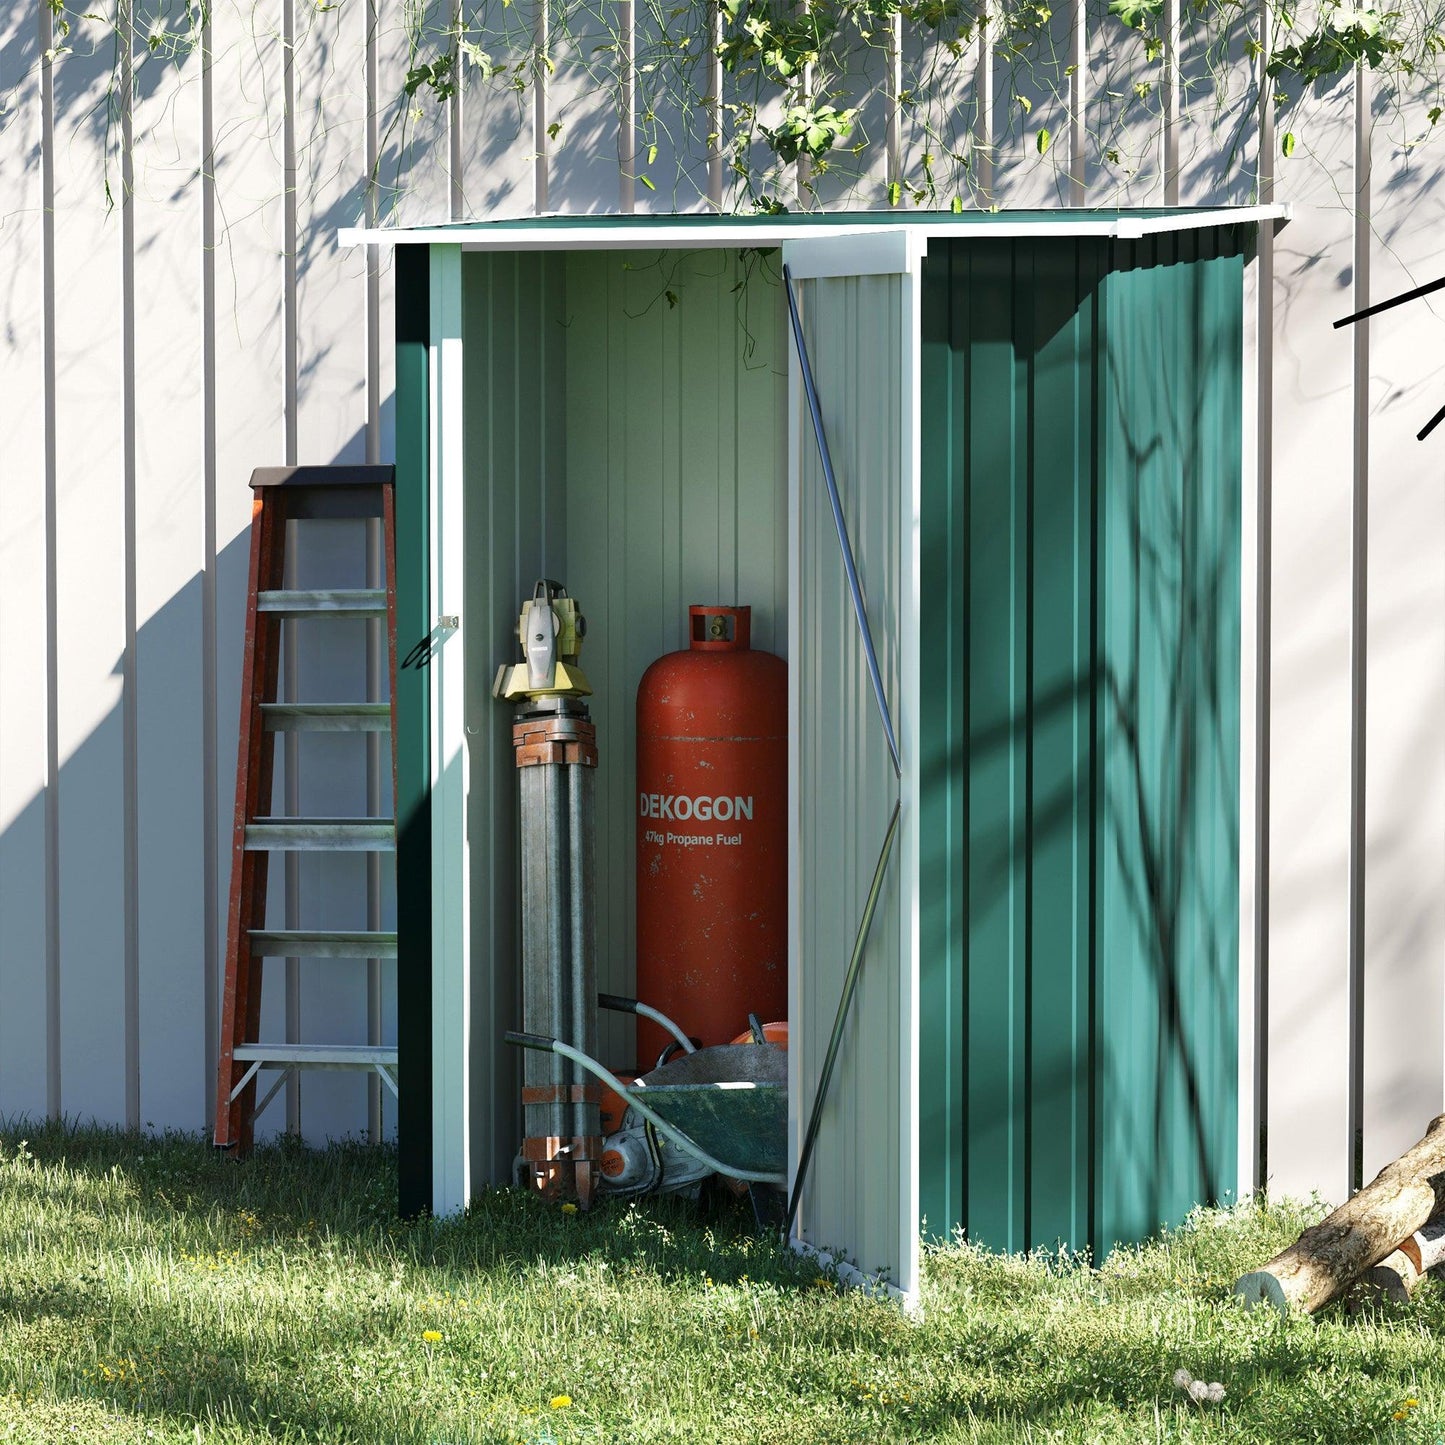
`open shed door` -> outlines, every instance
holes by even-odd
[[[896,800],[900,803],[898,835],[885,874],[804,1183],[793,1239],[915,1301],[918,1283],[918,963],[916,830],[919,565],[917,406],[919,237],[900,227],[897,233],[798,240],[784,245],[845,521],[898,744],[901,777],[896,774],[852,600],[796,346],[790,367],[790,802],[795,832],[790,857],[790,1169],[795,1181],[863,911]]]

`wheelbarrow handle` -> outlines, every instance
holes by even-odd
[[[547,1052],[555,1052],[557,1040],[549,1037],[520,1031],[506,1031],[503,1038],[507,1043],[517,1046]]]
[[[651,1020],[673,1036],[685,1053],[695,1052],[696,1046],[676,1023],[656,1008],[629,997],[600,992],[597,998],[599,1008],[610,1011],[628,1013]]]

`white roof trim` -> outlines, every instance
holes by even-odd
[[[1057,220],[1010,220],[1005,212],[984,223],[909,222],[880,225],[848,221],[842,212],[837,223],[800,228],[797,224],[759,222],[745,228],[724,224],[679,225],[664,217],[651,224],[552,225],[542,216],[532,224],[492,229],[484,223],[475,230],[449,225],[409,229],[350,227],[338,231],[339,246],[419,244],[458,245],[465,251],[539,251],[727,248],[781,245],[789,241],[843,237],[916,235],[923,243],[931,236],[1011,238],[1056,235],[1091,236],[1129,240],[1152,234],[1267,221],[1286,223],[1290,217],[1289,205],[1276,204],[1136,217],[1125,215],[1092,220],[1063,215]]]

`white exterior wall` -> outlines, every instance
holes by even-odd
[[[218,0],[203,50],[171,60],[133,39],[134,95],[105,122],[112,53],[104,27],[81,21],[53,65],[47,6],[12,4],[0,18],[0,603],[0,1113],[91,1115],[116,1122],[201,1128],[210,1120],[233,787],[250,470],[257,464],[385,459],[390,453],[390,295],[386,256],[371,280],[364,253],[336,251],[332,231],[364,217],[373,113],[382,208],[395,198],[402,219],[697,204],[708,183],[702,156],[662,154],[647,168],[657,192],[619,179],[616,103],[561,62],[545,97],[476,89],[411,121],[401,86],[409,60],[398,0],[320,9],[274,0],[258,8]],[[1356,93],[1347,79],[1316,104],[1291,160],[1257,137],[1248,82],[1221,119],[1203,82],[1162,144],[1153,125],[1125,126],[1114,139],[1133,173],[1087,148],[1081,173],[1064,105],[1041,96],[1024,124],[1000,63],[988,122],[998,140],[998,203],[1242,201],[1252,192],[1256,155],[1296,218],[1279,236],[1263,314],[1272,321],[1258,397],[1273,512],[1268,858],[1268,1173],[1276,1189],[1339,1197],[1348,1186],[1349,904],[1351,835],[1364,856],[1363,1169],[1370,1175],[1441,1108],[1445,1057],[1445,494],[1439,483],[1445,430],[1420,445],[1413,433],[1445,398],[1436,301],[1381,317],[1357,380],[1350,333],[1330,330],[1333,318],[1440,272],[1440,148],[1404,145],[1429,122],[1385,93],[1367,97],[1370,185],[1355,173]],[[1367,784],[1362,808],[1350,790],[1353,489],[1369,483]],[[333,988],[303,974],[296,1030],[311,1039],[367,1025],[364,983],[354,970]],[[313,1138],[367,1127],[366,1089],[355,1078],[307,1080],[303,1123]],[[1071,102],[1094,117],[1133,40],[1114,27],[1091,35]],[[318,866],[298,871],[303,906],[350,919],[366,904],[358,871]],[[1246,720],[1242,809],[1245,973],[1254,970],[1255,740]],[[361,654],[312,660],[302,648],[302,684],[347,693],[363,682]],[[349,759],[318,757],[307,779],[329,803],[361,795]],[[337,533],[310,552],[307,565],[354,565],[354,538]],[[282,964],[267,979],[267,1028],[287,1027]],[[1074,45],[1076,6],[1060,7],[1054,48]],[[1207,70],[1185,37],[1181,73],[1204,82]],[[1255,653],[1246,645],[1244,701],[1248,721]],[[1033,149],[1040,123],[1056,137],[1046,157]],[[1238,140],[1245,169],[1219,159]]]

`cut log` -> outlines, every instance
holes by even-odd
[[[1352,1312],[1371,1311],[1384,1304],[1401,1305],[1407,1304],[1421,1276],[1409,1255],[1401,1250],[1395,1250],[1382,1261],[1366,1270],[1350,1288],[1346,1303]]]
[[[1234,1287],[1251,1307],[1264,1303],[1284,1313],[1294,1308],[1312,1313],[1336,1297],[1368,1269],[1382,1261],[1424,1227],[1445,1203],[1445,1114],[1434,1119],[1422,1140],[1388,1166],[1369,1184],[1258,1271],[1243,1275]]]
[[[1424,1273],[1445,1261],[1445,1216],[1437,1215],[1384,1259],[1364,1272],[1351,1291],[1350,1300],[1352,1307],[1367,1309],[1380,1303],[1407,1304]]]

